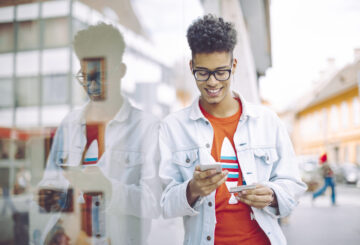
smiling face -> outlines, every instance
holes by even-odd
[[[231,75],[227,80],[223,81],[218,81],[213,74],[209,78],[207,81],[196,81],[199,90],[201,94],[200,103],[206,106],[206,105],[213,106],[220,105],[232,99],[230,87]],[[225,70],[232,69],[231,76],[234,72],[236,67],[236,59],[232,59],[231,53],[226,52],[215,52],[211,53],[199,53],[194,55],[193,61],[190,61],[190,66],[191,70],[218,71],[219,78],[222,74],[222,71]]]

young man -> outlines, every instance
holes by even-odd
[[[162,122],[160,133],[160,147],[161,155],[160,176],[165,186],[161,201],[161,205],[164,217],[169,218],[182,216],[184,220],[185,232],[184,244],[247,244],[252,245],[275,244],[286,244],[285,238],[277,222],[277,218],[289,215],[297,203],[295,197],[306,191],[306,186],[300,179],[293,149],[285,127],[274,113],[259,105],[254,105],[245,101],[241,96],[230,89],[231,80],[238,62],[233,56],[233,50],[236,43],[236,32],[232,24],[211,15],[207,15],[191,24],[186,35],[193,56],[189,66],[201,95],[191,106],[169,116]],[[213,169],[201,171],[199,165],[212,162],[210,155],[222,165],[223,172],[218,173]],[[254,184],[256,188],[231,195],[228,189],[233,186]]]

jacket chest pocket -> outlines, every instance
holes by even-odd
[[[268,181],[270,178],[271,172],[275,163],[279,160],[279,157],[275,147],[268,147],[264,148],[258,147],[260,148],[254,148],[253,151],[257,170],[258,178],[259,181]]]
[[[110,176],[124,183],[134,183],[134,184],[138,183],[141,178],[142,167],[144,161],[144,157],[143,153],[139,152],[116,151],[112,151],[110,155],[106,160],[106,168],[109,175]]]
[[[183,181],[185,181],[191,178],[192,178],[194,170],[199,158],[198,149],[194,149],[194,150],[181,151],[173,152],[172,157],[172,162],[177,165],[178,169],[179,169],[183,179]]]

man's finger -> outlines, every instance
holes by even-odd
[[[194,177],[196,173],[198,179],[204,179],[210,177],[214,175],[220,174],[221,173],[216,173],[216,170],[214,169],[208,169],[210,170],[202,171],[195,171]]]
[[[241,195],[238,197],[242,200],[249,200],[251,202],[270,203],[273,199],[274,198],[270,195]]]
[[[273,193],[272,189],[269,188],[269,187],[261,185],[257,185],[255,189],[252,189],[241,191],[241,194],[252,195],[272,195]]]
[[[216,184],[224,179],[226,180],[227,176],[226,178],[228,171],[226,170],[220,173],[206,179],[204,182],[205,185],[212,185]]]

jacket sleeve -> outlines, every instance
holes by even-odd
[[[279,161],[275,162],[273,167],[269,181],[264,184],[271,188],[276,194],[278,205],[278,209],[270,207],[263,208],[265,211],[275,217],[283,217],[288,216],[298,203],[297,198],[306,191],[307,187],[305,183],[301,179],[295,154],[293,147],[285,126],[281,121],[277,118],[276,148],[279,156]]]
[[[178,168],[172,161],[172,157],[171,146],[172,146],[171,139],[168,133],[168,129],[166,124],[162,123],[160,127],[159,140],[160,151],[161,155],[160,168],[159,174],[162,182],[164,191],[162,195],[160,204],[164,218],[170,218],[186,216],[186,215],[193,216],[198,214],[198,208],[202,203],[202,199],[199,199],[192,208],[187,201],[186,192],[187,187],[190,180],[184,181],[184,180]]]

